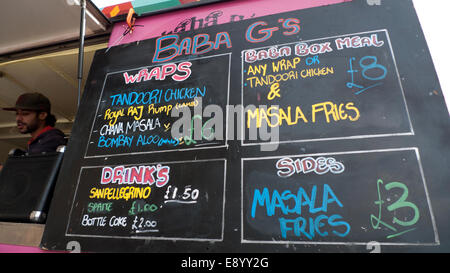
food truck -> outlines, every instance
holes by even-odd
[[[81,13],[80,33],[75,35],[75,42],[37,49],[23,58],[18,53],[0,67],[4,80],[17,89],[39,91],[40,84],[51,83],[60,93],[53,98],[59,127],[67,133],[67,145],[54,153],[35,155],[9,153],[4,162],[0,184],[0,244],[1,251],[63,252],[242,253],[366,252],[450,252],[449,209],[450,119],[438,74],[429,48],[417,4],[409,0],[370,0],[272,1],[268,0],[190,1],[156,1],[134,0],[100,5],[98,1],[68,1],[64,8]],[[43,73],[38,82],[20,80],[41,70],[38,64],[53,72],[52,78]],[[5,88],[2,104],[13,104],[17,94]],[[28,138],[21,136],[9,141],[9,148]],[[12,72],[21,64],[25,65],[19,77]],[[66,68],[66,58],[71,58],[72,68]],[[11,113],[9,128],[14,128],[14,117]]]

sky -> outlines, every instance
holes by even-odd
[[[413,0],[414,5],[420,22],[434,63],[445,99],[447,103],[447,108],[450,113],[450,70],[449,66],[450,62],[450,55],[448,49],[450,39],[448,36],[450,25],[450,18],[449,14],[450,8],[450,0]]]

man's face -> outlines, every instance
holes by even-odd
[[[20,133],[24,134],[31,133],[38,129],[39,125],[38,113],[34,111],[28,110],[24,110],[18,109],[16,112],[16,119],[17,127]]]

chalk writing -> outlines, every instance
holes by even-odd
[[[351,48],[372,47],[380,47],[384,45],[384,41],[379,41],[378,34],[373,34],[369,37],[364,37],[356,36],[340,38],[335,39],[335,43],[337,50],[342,50],[346,48]]]
[[[270,127],[282,126],[284,123],[289,126],[298,124],[301,119],[305,124],[309,122],[307,117],[302,110],[300,106],[293,107],[289,106],[285,109],[277,106],[270,106],[269,108],[263,107],[259,107],[253,110],[248,108],[247,113],[247,128],[250,128],[251,124],[255,124],[256,128],[261,128],[263,121]],[[328,101],[326,102],[318,103],[311,106],[311,116],[309,120],[313,123],[319,122],[318,116],[324,116],[326,123],[330,123],[332,121],[337,122],[342,121],[347,119],[352,122],[357,121],[360,117],[360,112],[353,102],[336,104],[332,102]]]
[[[170,111],[174,108],[173,107],[171,104],[160,106],[155,106],[155,104],[152,104],[148,106],[148,111],[147,113],[151,115],[154,115],[162,113],[166,115],[170,115]]]
[[[182,39],[179,43],[179,35],[175,34],[167,35],[156,39],[156,46],[154,55],[153,59],[153,63],[156,63],[169,61],[179,56],[184,55],[197,55],[206,53],[212,50],[218,50],[223,45],[227,48],[232,48],[232,43],[228,32],[218,32],[215,37],[214,40],[210,40],[210,34],[196,34],[193,38],[189,37]],[[164,55],[166,57],[161,57]]]
[[[192,189],[192,185],[186,185],[183,191],[183,189],[179,191],[178,187],[173,187],[169,185],[164,196],[164,203],[168,203],[172,202],[179,203],[189,203],[191,204],[196,203],[200,193],[198,189]]]
[[[82,219],[81,224],[83,226],[99,226],[103,227],[106,226],[107,220],[106,222],[107,218],[106,216],[100,217],[89,217],[89,215],[85,214]]]
[[[159,135],[139,135],[136,142],[136,147],[141,146],[147,146],[147,145],[159,147],[165,146],[169,146],[173,147],[177,146],[181,143],[178,139],[174,139],[169,137],[163,137]]]
[[[401,116],[404,132],[409,132],[411,128],[400,82],[394,80],[399,77],[393,70],[395,62],[390,45],[387,30],[376,31],[283,43],[241,50],[242,72],[241,86],[243,106],[257,105],[246,112],[244,118],[246,123],[244,129],[246,133],[253,129],[270,128],[277,128],[281,131],[278,143],[285,143],[292,140],[300,142],[309,139],[340,138],[386,134],[399,132],[389,125]],[[273,24],[263,25],[264,21],[253,22],[248,31],[249,39],[256,43],[260,41],[266,42],[281,29],[279,25]],[[355,95],[364,96],[369,100],[370,93],[378,92],[378,98],[385,106],[381,115],[375,109],[377,104],[363,99],[356,99]],[[269,143],[258,135],[256,140],[244,140],[243,144]]]
[[[267,97],[269,99],[267,100],[272,100],[276,97],[281,97],[280,93],[279,95],[280,89],[280,84],[278,83],[273,83],[271,87]]]
[[[180,103],[176,103],[174,108],[177,109],[184,107],[195,107],[199,105],[199,101],[198,98],[195,98],[194,100],[187,102]]]
[[[272,47],[268,49],[267,50],[263,49],[257,51],[252,49],[244,52],[244,56],[245,62],[250,63],[267,59],[277,59],[281,57],[291,56],[291,48],[286,46],[284,47],[279,48],[275,47]]]
[[[126,165],[95,167],[86,167],[82,169],[76,194],[77,204],[72,211],[69,232],[79,234],[108,236],[112,235],[125,238],[153,233],[152,236],[163,238],[179,238],[202,239],[209,238],[216,239],[220,235],[222,206],[224,195],[225,171],[225,160],[214,160],[187,161],[166,163],[150,163],[138,165]],[[222,180],[222,183],[204,183],[203,177],[217,181]],[[188,215],[195,210],[192,215],[180,222],[178,215]],[[198,226],[199,220],[203,221],[203,217],[208,218],[205,225]],[[197,175],[199,171],[203,172],[201,176]],[[84,181],[96,182],[97,185]],[[180,230],[188,232],[180,234]]]
[[[138,83],[142,81],[148,81],[153,79],[161,81],[164,80],[167,76],[171,76],[172,79],[176,81],[183,81],[187,79],[191,75],[191,71],[190,67],[192,66],[192,62],[182,62],[178,64],[171,63],[160,66],[162,67],[157,66],[152,68],[149,72],[147,68],[141,69],[138,73],[133,75],[129,75],[128,72],[124,72],[123,75],[126,84],[134,83]],[[176,72],[182,72],[182,74],[176,74]]]
[[[167,35],[166,34],[182,32],[195,29],[202,28],[209,26],[216,25],[218,24],[218,18],[224,14],[221,10],[216,10],[208,14],[205,18],[201,18],[197,19],[195,16],[184,20],[179,23],[175,28],[173,31],[165,31],[161,34],[163,35]],[[239,17],[239,15],[233,15],[233,16],[231,21],[233,21],[235,17]],[[186,27],[189,26],[189,28]]]
[[[413,203],[405,200],[409,197],[408,196],[409,192],[408,187],[404,184],[400,182],[390,182],[383,187],[388,191],[397,188],[403,191],[400,198],[393,203],[387,206],[387,211],[394,212],[392,219],[392,224],[388,224],[386,221],[380,220],[383,218],[382,213],[385,202],[381,195],[381,187],[384,183],[382,179],[377,179],[377,188],[378,200],[374,202],[378,207],[378,215],[370,214],[370,219],[371,225],[373,229],[381,229],[380,225],[390,230],[394,234],[386,235],[388,239],[403,235],[408,232],[415,230],[416,229],[412,227],[418,222],[420,217],[420,213],[418,207]],[[407,208],[413,213],[411,219],[400,220],[397,216],[396,211],[401,208]],[[400,231],[394,224],[398,225],[401,227],[407,227],[408,229]]]
[[[256,87],[267,85],[273,85],[274,83],[278,83],[284,81],[295,80],[299,78],[299,75],[297,71],[288,71],[290,72],[275,74],[277,75],[269,75],[261,77],[250,77],[245,80],[249,81],[250,85],[251,88]]]
[[[295,70],[287,71],[281,73],[271,74],[266,75],[266,67],[262,65],[263,71],[262,76],[255,76],[247,77],[246,79],[247,83],[246,82],[244,86],[247,86],[248,83],[251,89],[252,88],[270,85],[272,85],[275,83],[284,82],[288,81],[315,77],[322,76],[330,75],[335,73],[334,67],[330,66],[319,67],[315,68],[307,68],[299,70]],[[259,73],[259,69],[255,69],[251,65],[248,70],[247,75],[251,73],[256,75],[255,71]],[[277,65],[278,66],[273,67],[273,71],[276,72],[286,70]],[[288,61],[287,59],[283,61]],[[300,58],[297,59],[300,60]]]
[[[131,106],[128,108],[127,115],[132,117],[136,120],[140,120],[142,117],[142,115],[144,107],[143,106],[139,106],[135,107]]]
[[[274,62],[272,62],[272,71],[275,72],[284,71],[292,69],[296,69],[299,64],[300,64],[301,60],[301,58],[300,57],[296,57],[291,60],[287,59],[282,59],[278,61]]]
[[[143,217],[141,217],[135,216],[133,223],[131,227],[131,230],[137,232],[135,233],[152,232],[157,232],[160,230],[156,229],[158,223],[154,220]]]
[[[377,64],[377,57],[373,56],[366,56],[362,58],[361,59],[359,63],[362,68],[362,76],[366,79],[374,81],[381,80],[385,78],[387,73],[387,69],[383,66],[379,64]],[[374,77],[367,75],[367,71],[369,70],[373,70],[374,69],[378,69],[382,71],[382,74],[378,76]],[[370,60],[371,62],[367,64],[366,65],[366,60]]]
[[[303,236],[310,240],[314,239],[316,235],[322,237],[334,235],[340,237],[344,237],[349,234],[351,227],[346,221],[341,220],[343,217],[338,214],[334,214],[330,216],[325,215],[329,206],[334,204],[342,208],[343,204],[339,200],[329,185],[324,184],[322,188],[322,202],[317,200],[318,190],[318,186],[313,184],[310,195],[303,187],[299,187],[298,191],[294,193],[289,190],[285,190],[280,194],[277,190],[273,190],[271,194],[268,188],[263,188],[263,190],[255,189],[254,192],[251,210],[251,217],[255,218],[258,207],[265,207],[265,212],[267,216],[273,216],[277,213],[285,216],[293,214],[301,216],[295,219],[287,219],[279,216],[280,228],[282,238],[287,238],[288,231],[293,231],[295,236],[299,237]],[[324,228],[327,223],[330,228],[328,233]],[[310,216],[304,216],[308,212]]]
[[[119,226],[122,227],[126,227],[127,225],[127,217],[122,217],[112,216],[109,221],[109,227],[115,227]]]
[[[103,167],[102,171],[101,180],[101,184],[133,184],[152,185],[154,184],[158,187],[162,187],[166,185],[169,181],[170,166],[157,165],[143,166],[136,166],[126,167],[122,166],[110,167]]]
[[[304,56],[328,53],[334,51],[331,47],[331,42],[323,42],[325,43],[321,43],[317,44],[318,43],[308,45],[307,43],[300,43],[296,45],[295,44],[295,49],[294,51],[296,56]]]
[[[127,134],[133,132],[133,133],[137,131],[142,132],[151,131],[161,127],[160,123],[159,118],[151,118],[149,119],[142,119],[138,121],[127,122],[125,129],[125,133]]]
[[[362,69],[361,74],[364,79],[372,81],[378,81],[384,79],[387,73],[387,68],[377,63],[378,59],[374,56],[366,56],[360,59],[359,64]],[[384,82],[378,82],[369,86],[365,87],[361,85],[355,83],[354,74],[359,71],[353,68],[353,61],[357,59],[353,57],[349,59],[349,70],[346,71],[351,75],[351,81],[346,83],[347,88],[360,88],[354,93],[357,95],[371,88],[382,85]],[[368,70],[375,70],[373,69],[383,72],[378,75],[368,75]],[[369,60],[369,62],[366,61]]]
[[[151,91],[141,92],[134,92],[122,93],[109,96],[112,99],[111,106],[136,105],[146,105],[157,104],[163,102],[168,102],[177,100],[192,99],[199,97],[204,97],[207,91],[205,86],[201,87],[189,87],[161,89],[155,89]]]
[[[151,187],[133,187],[125,186],[127,187],[115,188],[108,187],[106,188],[97,188],[95,187],[91,188],[89,198],[92,199],[121,200],[129,201],[127,200],[131,199],[145,199],[149,198],[151,191]]]
[[[289,36],[294,35],[299,33],[301,29],[300,24],[300,20],[296,18],[288,18],[286,19],[280,18],[277,23],[281,23],[281,28],[276,26],[272,27],[268,27],[267,22],[263,21],[258,21],[250,25],[247,29],[245,33],[245,37],[248,42],[255,43],[263,42],[268,40],[272,37],[273,33],[283,29],[282,35]]]
[[[90,213],[98,213],[111,212],[113,207],[113,203],[111,202],[104,203],[102,202],[90,202],[89,204],[88,202],[87,211]]]
[[[160,35],[165,35],[173,33],[177,33],[206,27],[215,25],[220,24],[219,19],[223,14],[223,10],[216,10],[211,12],[203,18],[200,18],[196,16],[191,17],[183,20],[179,22],[177,26],[173,30],[167,31],[163,31]],[[223,23],[231,22],[235,22],[254,17],[256,13],[249,15],[233,14],[228,17],[230,18],[221,18]]]
[[[345,171],[345,166],[340,162],[336,161],[336,159],[332,157],[322,157],[312,158],[314,157],[299,158],[295,160],[289,157],[284,157],[277,161],[276,166],[277,170],[277,175],[280,177],[289,177],[296,173],[297,174],[305,174],[313,172],[319,175],[322,175],[330,172],[334,174],[339,174]]]
[[[83,226],[90,226],[103,227],[107,226],[112,227],[118,227],[116,226],[126,227],[127,225],[127,217],[122,217],[114,216],[110,217],[108,222],[108,217],[105,216],[101,217],[89,217],[89,215],[85,214],[82,219],[81,224]]]
[[[105,120],[109,120],[109,125],[112,126],[116,123],[118,118],[121,117],[125,116],[124,111],[125,113],[125,109],[121,109],[117,111],[111,111],[111,109],[107,109],[105,112],[104,118]]]
[[[193,138],[194,132],[194,124],[195,120],[200,120],[198,121],[202,122],[202,116],[198,115],[194,115],[191,120],[191,125],[189,129],[187,130],[191,133],[190,134],[189,136],[184,136],[183,139],[186,145],[196,144],[198,142]],[[201,126],[201,139],[203,139],[210,140],[214,138],[214,128],[210,127],[209,122],[214,119],[212,118],[208,120]]]
[[[320,76],[325,76],[330,74],[334,74],[334,67],[322,67],[318,68],[314,68],[304,69],[300,71],[300,76],[303,78],[308,78]]]
[[[309,66],[317,64],[320,64],[319,56],[317,55],[315,56],[311,56],[306,58],[305,60],[305,64]]]
[[[97,146],[101,148],[112,148],[127,147],[131,147],[134,137],[135,136],[118,135],[120,136],[114,137],[106,137],[102,135],[99,138]]]
[[[436,240],[431,215],[428,210],[426,189],[421,178],[420,162],[415,149],[398,148],[394,149],[363,151],[348,151],[299,155],[251,157],[242,159],[242,200],[243,216],[242,221],[244,241],[275,243],[299,243],[306,241],[352,244],[356,242],[364,244],[373,241],[389,244],[399,244],[408,243],[419,244]],[[379,177],[380,173],[395,179],[386,180],[381,178],[375,181],[369,177]]]
[[[128,212],[129,215],[133,216],[141,213],[154,212],[159,209],[157,205],[153,204],[149,204],[142,200],[136,200],[134,201],[133,201],[132,205]]]
[[[183,136],[172,137],[173,127],[176,123],[176,115],[171,115],[174,110],[178,113],[186,111],[196,114],[195,109],[202,108],[201,103],[202,99],[222,109],[226,108],[229,81],[227,76],[230,68],[229,64],[230,56],[226,54],[216,56],[202,57],[195,59],[140,68],[108,74],[105,80],[105,85],[92,129],[86,156],[96,156],[103,154],[143,153],[156,151],[189,148],[195,145],[199,149],[222,145],[225,141],[222,137],[219,141],[213,142],[216,126],[222,125],[221,131],[225,131],[222,124],[207,121],[199,137],[195,133],[195,142],[188,132],[183,132]],[[205,77],[205,73],[209,73],[209,64],[215,65],[217,72],[214,77]],[[219,96],[214,96],[209,90],[221,90],[224,92]],[[188,130],[187,125],[182,130]]]

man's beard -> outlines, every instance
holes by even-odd
[[[37,122],[33,122],[29,124],[24,123],[22,122],[18,122],[17,125],[18,127],[22,127],[22,129],[18,128],[20,133],[22,134],[26,134],[31,133],[38,129],[38,125]]]

